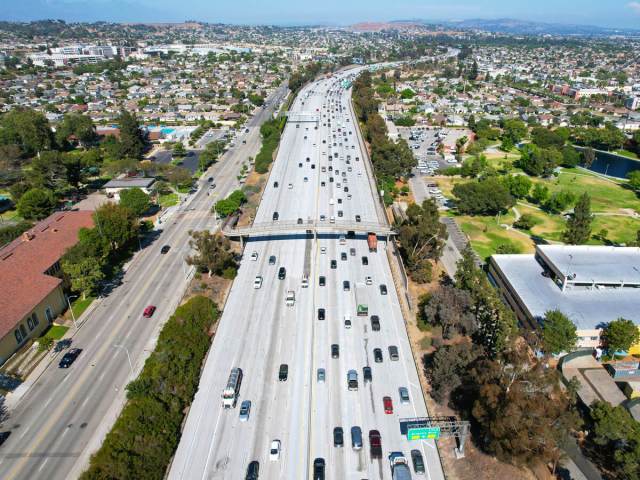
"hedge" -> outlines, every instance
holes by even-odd
[[[81,480],[124,479],[162,479],[180,440],[182,424],[187,408],[191,403],[198,386],[203,361],[211,343],[209,330],[219,317],[218,308],[212,300],[203,296],[196,296],[177,308],[160,333],[155,350],[147,360],[140,376],[127,386],[127,403],[100,448],[91,458],[89,469],[81,475]]]
[[[262,146],[260,151],[255,158],[255,171],[258,173],[263,174],[267,172],[273,160],[273,156],[275,151],[278,146],[286,118],[284,117],[280,117],[267,121],[261,126],[260,130],[262,138]]]

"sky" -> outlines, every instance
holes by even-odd
[[[640,28],[640,0],[358,0],[115,0],[0,0],[0,20],[16,20],[23,21],[52,18],[74,21],[159,22],[176,22],[191,20],[220,23],[297,25],[312,24],[346,25],[364,21],[381,21],[403,19],[447,20],[508,18],[566,24],[584,24],[608,27]]]

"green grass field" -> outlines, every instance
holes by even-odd
[[[88,297],[85,299],[79,298],[72,302],[72,310],[74,315],[77,320],[95,299],[95,297]]]
[[[172,194],[162,195],[160,196],[158,202],[161,207],[165,208],[176,205],[179,201],[179,196],[175,193],[170,193]]]
[[[65,334],[68,331],[69,327],[61,325],[52,325],[50,329],[46,332],[44,336],[50,338],[54,340],[60,340]]]

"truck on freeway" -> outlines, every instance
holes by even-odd
[[[368,316],[368,304],[366,292],[366,286],[362,283],[356,283],[355,293],[357,309],[357,316]]]
[[[411,480],[411,475],[407,460],[404,456],[402,452],[390,452],[389,458],[391,466],[392,478],[394,480]]]
[[[222,398],[222,405],[224,409],[235,408],[241,385],[242,381],[243,373],[241,369],[236,367],[231,370],[226,386],[223,391]]]
[[[377,252],[377,237],[375,233],[370,232],[367,237],[367,241],[369,250],[369,252]]]

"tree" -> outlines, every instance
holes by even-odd
[[[184,157],[186,154],[186,150],[182,142],[176,142],[173,146],[172,152],[174,156],[179,157]]]
[[[442,328],[442,335],[444,339],[451,339],[455,330],[463,335],[469,335],[473,334],[476,328],[473,299],[468,291],[458,289],[453,286],[443,286],[435,291],[423,309],[424,317],[426,321],[434,325],[440,325]]]
[[[56,132],[56,136],[58,144],[63,145],[75,139],[81,146],[86,146],[95,143],[98,138],[92,119],[89,116],[75,113],[69,113],[64,116],[62,121],[57,127]]]
[[[75,262],[65,259],[61,263],[64,273],[69,277],[72,290],[81,293],[84,299],[94,293],[100,281],[104,278],[104,274],[102,270],[102,262],[95,258],[91,257],[84,257]]]
[[[466,342],[457,344],[447,345],[440,348],[431,356],[424,356],[425,371],[431,387],[431,394],[436,401],[441,404],[445,402],[451,393],[455,390],[462,384],[462,380],[466,375],[468,367],[477,357],[479,353],[472,343]]]
[[[140,159],[143,153],[145,144],[144,137],[138,121],[135,115],[123,110],[122,110],[117,120],[120,131],[120,145],[119,154],[120,158],[127,157],[135,159]]]
[[[518,220],[514,222],[513,227],[523,230],[530,230],[534,226],[535,226],[537,222],[535,217],[530,214],[526,213],[521,215],[521,216]]]
[[[40,188],[33,188],[25,193],[20,199],[17,204],[18,213],[26,220],[40,220],[50,215],[55,207],[56,202],[51,192]]]
[[[138,217],[139,217],[150,208],[150,201],[149,196],[139,188],[131,188],[129,189],[125,189],[120,192],[120,204],[133,212]]]
[[[138,236],[138,223],[134,213],[127,208],[121,205],[107,202],[96,209],[93,215],[94,224],[100,234],[110,246],[111,251],[119,251],[127,245]]]
[[[537,176],[548,176],[552,174],[554,170],[562,161],[562,154],[555,148],[540,148],[535,145],[526,144],[520,149],[522,157],[513,164],[521,168],[530,175]]]
[[[192,184],[193,178],[190,171],[185,168],[181,167],[172,167],[166,175],[166,179],[176,188],[184,186],[188,186]]]
[[[563,236],[566,243],[575,245],[584,244],[588,241],[591,236],[593,217],[591,213],[591,203],[589,195],[585,192],[575,206],[573,215],[567,220],[567,227]]]
[[[544,208],[551,212],[560,213],[567,209],[575,200],[575,197],[573,193],[567,190],[562,190],[558,192],[554,192],[544,204]]]
[[[640,332],[636,324],[631,320],[619,318],[616,320],[612,321],[605,327],[602,335],[608,350],[612,353],[620,351],[624,352],[629,351],[630,347],[640,341]]]
[[[502,139],[504,140],[509,140],[513,146],[514,145],[520,142],[527,134],[528,130],[526,125],[521,120],[513,119],[506,119],[503,123],[503,130]]]
[[[596,154],[594,149],[590,147],[584,149],[582,154],[583,156],[583,162],[586,168],[591,168],[592,165],[596,158]]]
[[[18,145],[25,157],[31,157],[42,151],[53,148],[54,144],[54,137],[48,121],[44,114],[31,109],[22,109],[18,108],[10,111],[1,118],[0,123],[0,145]]]
[[[220,154],[224,148],[224,141],[214,141],[207,144],[205,148],[201,153],[199,157],[199,164],[200,170],[204,171],[217,160]]]
[[[243,203],[246,201],[246,197],[244,193],[240,190],[236,190],[225,199],[219,201],[214,205],[215,212],[223,217],[226,217],[238,211]]]
[[[627,174],[629,188],[633,189],[635,192],[640,194],[640,170],[636,170]]]
[[[622,405],[614,407],[607,402],[597,401],[591,407],[589,414],[594,426],[591,435],[595,444],[604,447],[598,450],[606,462],[605,468],[612,472],[613,478],[624,478],[630,480],[640,480],[640,425]]]
[[[509,175],[502,178],[503,182],[508,189],[512,196],[516,198],[525,198],[527,197],[532,186],[532,182],[527,176],[523,175]]]
[[[532,129],[531,134],[532,142],[537,146],[541,148],[545,148],[554,147],[558,149],[564,145],[565,139],[559,134],[544,127],[536,127]]]
[[[547,186],[541,183],[535,183],[531,192],[531,196],[534,201],[539,204],[544,204],[548,199],[550,194]]]
[[[459,211],[464,214],[479,215],[494,215],[505,211],[514,205],[514,199],[505,186],[495,178],[491,177],[483,180],[464,183],[455,185],[453,189],[453,193],[457,198],[456,206]]]
[[[544,352],[550,354],[559,354],[563,352],[569,352],[574,349],[578,338],[576,332],[576,327],[570,319],[559,310],[546,311],[543,324],[542,339]]]
[[[202,271],[207,271],[210,277],[213,274],[220,275],[228,268],[236,268],[235,256],[228,239],[223,236],[219,233],[213,234],[206,230],[204,231],[191,231],[190,234],[192,238],[189,243],[190,247],[196,251],[196,254],[187,258],[187,263],[196,267]]]
[[[28,180],[32,186],[52,191],[61,190],[64,186],[66,182],[66,170],[62,160],[62,156],[60,152],[56,151],[46,151],[31,160],[31,168],[28,174]]]

